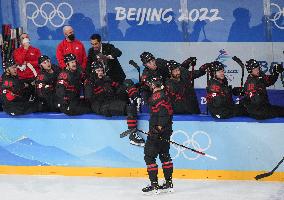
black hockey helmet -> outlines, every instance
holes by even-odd
[[[12,66],[16,65],[15,61],[13,61],[15,60],[11,58],[9,59],[5,62],[5,68],[7,69]]]
[[[41,55],[38,59],[38,65],[41,65],[41,63],[49,59],[50,61],[50,58],[46,55]]]
[[[156,58],[149,52],[143,52],[140,56],[140,58],[143,64],[145,64],[149,62],[154,59]]]
[[[157,87],[161,87],[163,85],[162,78],[157,76],[153,76],[155,77],[151,77],[148,81],[149,84],[152,84],[156,86]]]
[[[76,56],[72,53],[68,53],[70,54],[65,54],[64,57],[64,63],[67,64],[68,62],[76,60]]]
[[[91,64],[91,68],[94,70],[101,68],[105,69],[104,68],[104,64],[102,62],[95,60],[97,61],[92,62]]]
[[[213,74],[217,72],[217,71],[224,70],[224,64],[219,61],[216,61],[212,62],[209,68],[210,72]]]
[[[260,67],[260,65],[255,59],[251,59],[247,61],[246,60],[246,65],[245,65],[248,72],[249,73],[251,73],[254,68]]]
[[[96,78],[98,78],[98,72],[97,74],[96,70],[102,68],[103,70],[104,75],[105,73],[105,68],[103,63],[97,60],[96,60],[92,62],[91,65],[91,74]]]
[[[171,61],[167,61],[166,65],[170,72],[171,74],[171,71],[175,69],[180,68],[181,65],[177,62],[173,60],[169,60]]]

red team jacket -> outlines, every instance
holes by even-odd
[[[87,62],[87,58],[86,53],[84,46],[80,41],[75,39],[73,42],[68,42],[65,38],[58,46],[56,52],[56,57],[60,68],[63,69],[65,68],[64,57],[65,54],[72,53],[76,55],[77,61],[78,63],[82,68],[84,72],[86,67]]]
[[[30,46],[29,47],[27,50],[22,47],[17,48],[14,52],[14,59],[17,64],[22,65],[25,63],[23,62],[29,63],[33,66],[37,73],[39,73],[40,69],[39,65],[38,64],[38,59],[41,55],[40,49]],[[26,79],[33,78],[35,77],[31,69],[27,67],[26,68],[26,69],[22,71],[19,69],[17,70],[19,79]]]

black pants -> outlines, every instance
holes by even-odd
[[[105,101],[94,101],[91,103],[91,107],[93,112],[99,115],[103,115],[108,117],[115,116],[122,116],[127,114],[126,107],[127,109],[127,102],[122,100],[107,100]]]
[[[25,84],[28,84],[28,86],[24,88],[23,93],[22,97],[23,96],[26,100],[32,100],[34,99],[36,94],[34,82],[35,80],[35,78],[31,78],[29,79],[22,79],[21,82]]]
[[[60,108],[59,106],[60,111],[66,114],[67,115],[80,115],[84,114],[91,113],[91,108],[90,106],[85,100],[81,99],[75,99],[66,104],[60,105]]]
[[[215,107],[209,105],[208,107],[210,112],[211,116],[215,118],[226,119],[238,116],[247,116],[248,114],[245,108],[242,104],[236,104],[229,106]]]
[[[200,111],[199,106],[197,100],[193,99],[189,100],[185,101],[185,100],[181,102],[174,102],[172,103],[174,114],[200,114]],[[196,98],[195,96],[194,98]]]
[[[170,148],[170,143],[166,142],[165,140],[159,139],[158,135],[154,135],[152,136],[148,136],[145,144],[144,153],[144,159],[147,165],[156,163],[156,159],[159,155],[159,158],[162,163],[168,161],[172,160],[171,159],[169,152]],[[169,136],[164,139],[168,139],[171,137]]]
[[[38,112],[41,110],[41,107],[39,103],[37,102],[32,102],[26,101],[24,102],[13,102],[7,103],[4,105],[3,106],[3,111],[10,115],[22,115],[31,113]]]
[[[251,105],[247,107],[248,109],[247,108],[250,117],[254,118],[258,120],[268,119],[278,117],[284,117],[284,107],[277,106],[268,104],[268,105],[257,106],[253,106]]]
[[[158,166],[156,163],[156,159],[159,155],[160,162],[161,160],[164,176],[166,180],[171,180],[172,178],[173,169],[173,165],[171,157],[169,153],[170,147],[170,143],[166,141],[170,139],[171,132],[163,132],[162,134],[161,132],[162,139],[159,137],[160,135],[155,134],[151,136],[148,136],[147,139],[144,150],[144,159],[147,166],[148,175],[151,182],[152,183],[157,183],[158,181],[157,175],[158,173]]]
[[[38,96],[38,100],[42,105],[42,112],[60,112],[60,111],[58,107],[58,103],[60,102],[58,102],[56,97],[55,94],[51,94],[47,97],[43,98],[44,97],[40,98]]]
[[[92,111],[97,114],[99,115],[103,115],[107,117],[116,116],[122,116],[127,115],[127,121],[128,129],[137,128],[137,110],[135,105],[133,104],[128,104],[127,101],[119,100],[111,100],[107,101],[93,101],[91,105]]]

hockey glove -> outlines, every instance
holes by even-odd
[[[280,74],[284,71],[283,66],[280,64],[275,64],[273,68],[273,73],[276,74],[274,73]]]

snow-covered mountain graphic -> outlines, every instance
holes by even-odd
[[[88,154],[82,157],[83,161],[84,159],[88,165],[93,166],[98,166],[117,167],[126,167],[124,166],[131,167],[144,167],[143,163],[143,159],[144,158],[137,158],[142,161],[142,162],[138,162],[131,159],[124,155],[118,151],[109,146],[106,147],[93,153]]]
[[[76,156],[69,153],[57,147],[53,146],[47,146],[40,144],[26,136],[22,136],[22,137],[13,142],[12,143],[1,148],[0,157],[0,165],[8,165],[31,166],[40,165],[63,166],[91,166],[114,167],[144,167],[143,157],[135,159],[140,161],[141,163],[129,158],[118,151],[109,146],[103,148],[99,150],[81,157]]]
[[[43,163],[36,160],[31,160],[23,158],[13,154],[2,147],[0,147],[0,165],[4,165],[21,166],[38,166],[47,165]]]
[[[46,163],[49,165],[68,166],[84,165],[83,164],[81,159],[69,153],[54,146],[45,146],[38,143],[34,141],[27,137],[24,136],[22,137],[11,144],[5,147],[5,149],[14,154],[20,157],[31,160],[37,160],[41,162]]]
[[[12,141],[7,135],[1,132],[0,133],[0,146],[4,146],[11,143]]]

